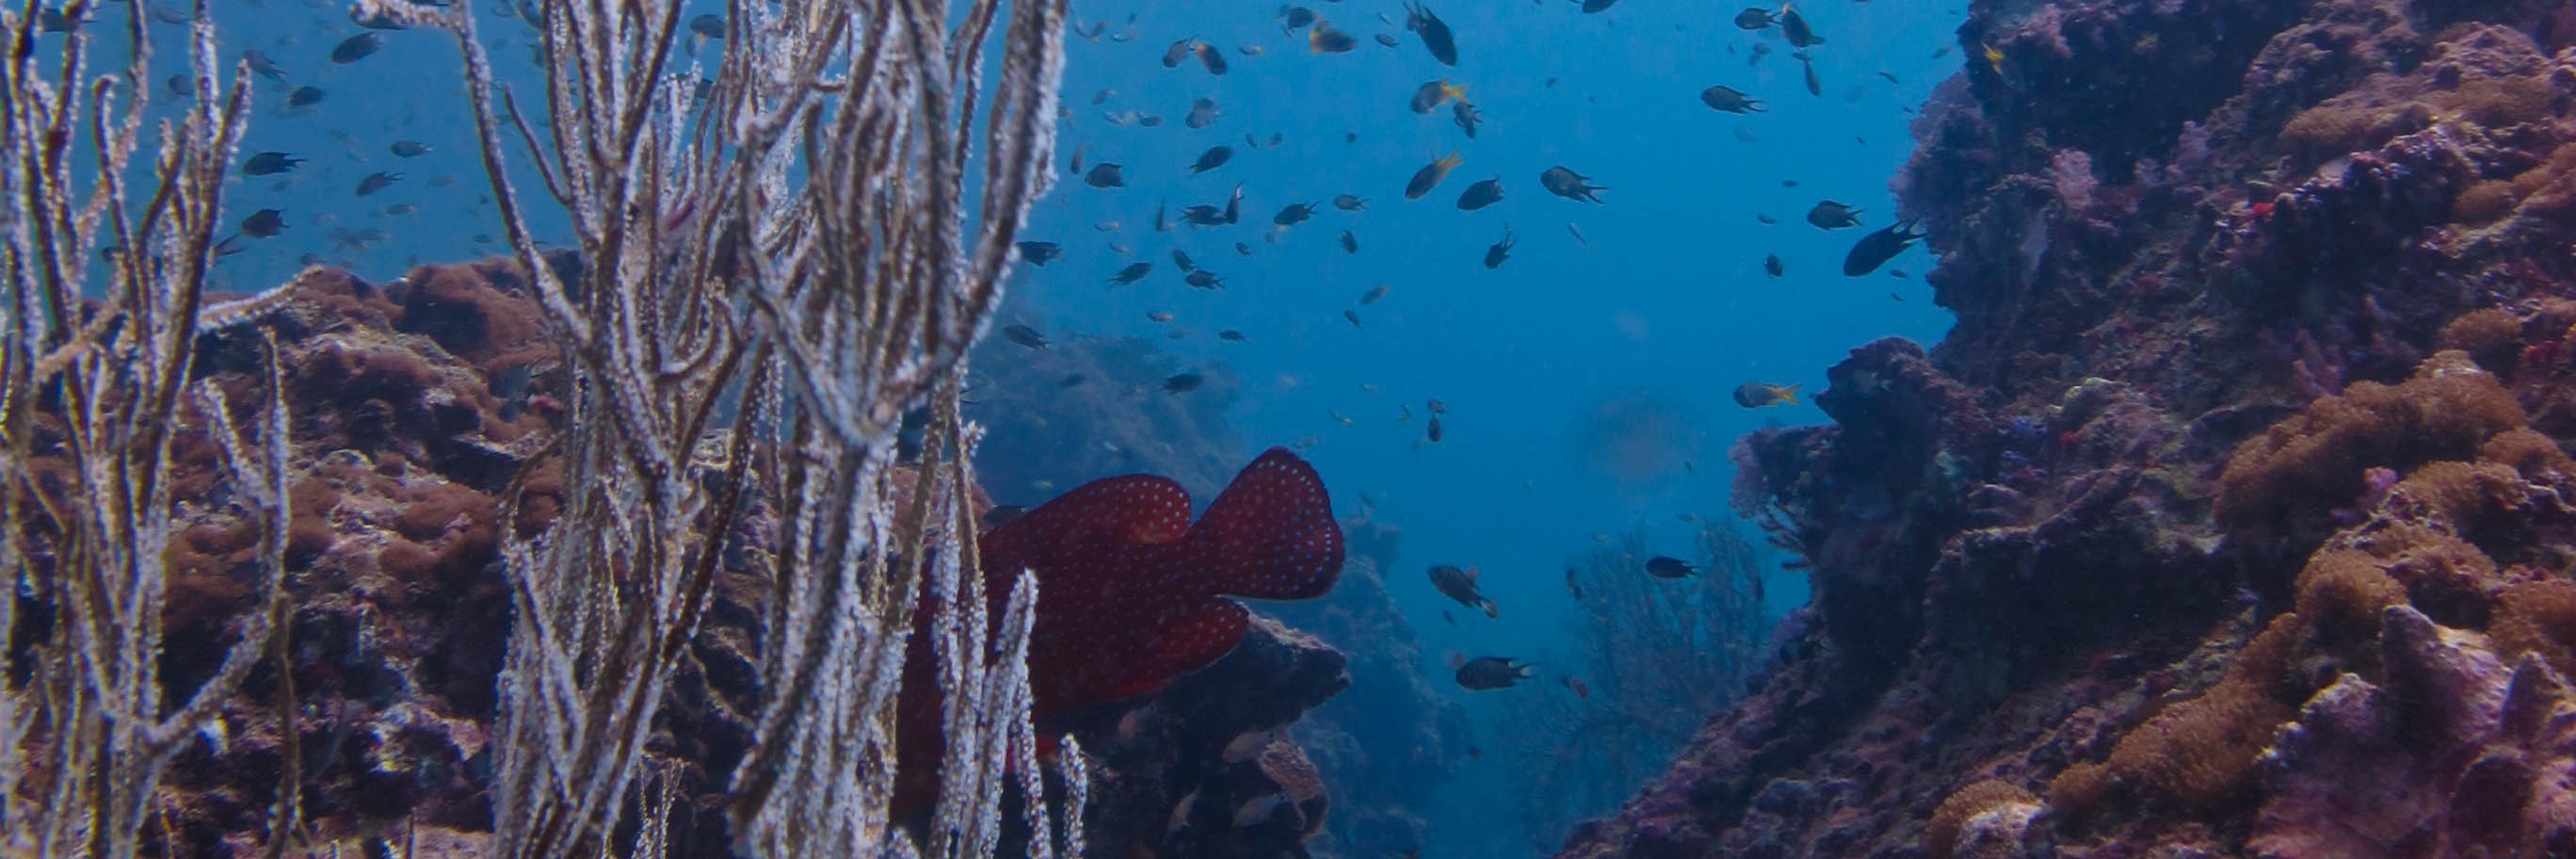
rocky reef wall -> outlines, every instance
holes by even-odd
[[[1915,125],[1920,148],[1894,182],[1905,215],[1921,218],[1942,261],[1927,279],[1960,323],[1935,349],[1888,340],[1856,348],[1818,398],[1832,425],[1758,432],[1739,443],[1737,504],[1812,573],[1816,601],[1784,627],[1787,647],[1747,701],[1713,719],[1667,772],[1620,811],[1571,832],[1560,856],[2576,856],[2570,645],[2576,635],[2576,467],[2569,464],[2576,255],[2576,5],[2507,0],[1976,0],[1957,37],[1968,66],[1939,88]]]

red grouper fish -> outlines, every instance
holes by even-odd
[[[1230,597],[1293,601],[1321,596],[1332,588],[1345,561],[1344,540],[1321,480],[1312,467],[1285,448],[1271,448],[1238,474],[1193,526],[1189,494],[1171,479],[1145,473],[1108,478],[1083,485],[982,534],[978,542],[991,621],[998,626],[1013,583],[1021,569],[1033,570],[1041,590],[1028,656],[1034,718],[1043,727],[1049,718],[1096,704],[1154,693],[1231,652],[1249,628],[1249,611]],[[927,811],[937,795],[942,700],[928,634],[935,602],[926,594],[915,617],[907,653],[897,731],[900,782],[894,804],[898,821]]]

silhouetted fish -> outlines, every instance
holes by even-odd
[[[1818,228],[1831,230],[1856,226],[1861,210],[1832,200],[1822,200],[1815,204],[1806,216],[1807,221]]]
[[[1676,558],[1658,555],[1651,558],[1645,563],[1645,570],[1649,575],[1663,579],[1674,579],[1685,578],[1696,574],[1696,570],[1690,565]]]
[[[1731,113],[1764,112],[1763,102],[1751,98],[1741,91],[1724,85],[1713,85],[1700,93],[1700,100],[1709,107],[1718,111]]]
[[[1924,237],[1925,233],[1916,231],[1916,221],[1904,221],[1869,234],[1860,239],[1847,255],[1842,271],[1848,276],[1860,277],[1871,273]]]
[[[1474,211],[1499,202],[1503,197],[1503,191],[1498,177],[1493,177],[1472,184],[1463,190],[1456,203],[1457,208],[1467,211]]]
[[[1337,29],[1328,21],[1320,17],[1316,17],[1309,32],[1310,51],[1316,54],[1348,52],[1356,46],[1356,39],[1347,33]]]
[[[1447,24],[1419,3],[1407,2],[1405,7],[1408,16],[1404,26],[1418,35],[1426,48],[1438,62],[1448,66],[1457,66],[1457,54],[1453,34]]]
[[[1801,49],[1824,43],[1824,39],[1816,35],[1804,17],[1791,6],[1784,5],[1783,10],[1778,17],[1778,22],[1781,27],[1783,36],[1793,47]]]
[[[1453,654],[1452,663],[1456,670],[1456,681],[1462,688],[1474,691],[1485,691],[1512,687],[1517,681],[1534,676],[1534,667],[1517,663],[1509,657],[1485,656],[1472,659]]]
[[[1044,349],[1049,345],[1046,337],[1035,329],[1024,324],[1014,324],[1005,327],[1002,332],[1007,340],[1031,349]]]
[[[1226,164],[1231,158],[1233,151],[1229,146],[1218,145],[1205,150],[1193,163],[1190,170],[1191,175],[1198,175]]]
[[[1490,618],[1498,618],[1498,604],[1482,595],[1478,586],[1479,574],[1475,567],[1461,569],[1452,565],[1440,564],[1429,567],[1429,577],[1436,590],[1442,594],[1465,606],[1479,610]]]
[[[1589,179],[1564,166],[1554,166],[1543,172],[1540,177],[1541,184],[1547,191],[1562,197],[1585,202],[1600,203],[1595,193],[1607,188],[1589,184]]]
[[[1022,241],[1015,244],[1022,259],[1036,266],[1044,266],[1050,261],[1061,255],[1061,247],[1054,242],[1038,241]]]
[[[1458,152],[1453,152],[1421,168],[1408,182],[1405,192],[1406,199],[1418,199],[1426,194],[1443,180],[1453,168],[1462,163],[1462,157]]]
[[[381,37],[373,32],[363,32],[346,38],[334,48],[330,55],[331,62],[335,64],[347,64],[356,62],[373,54],[381,47]]]
[[[292,171],[305,160],[283,152],[267,151],[255,154],[243,162],[242,173],[248,176],[263,176]]]

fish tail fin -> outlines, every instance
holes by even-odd
[[[1489,598],[1480,598],[1480,607],[1484,614],[1490,619],[1498,619],[1499,608],[1497,603],[1493,600]]]
[[[1440,159],[1440,163],[1444,169],[1454,168],[1463,162],[1463,157],[1460,152],[1453,150],[1453,152]]]
[[[1441,84],[1442,91],[1446,97],[1463,101],[1469,88],[1444,80]]]
[[[1273,447],[1244,469],[1210,505],[1187,537],[1197,555],[1205,586],[1214,593],[1263,599],[1305,599],[1322,595],[1332,588],[1346,559],[1343,534],[1331,511],[1328,492],[1313,467],[1283,447]]]
[[[1803,383],[1790,385],[1780,390],[1780,397],[1783,402],[1792,405],[1801,404],[1800,391]]]

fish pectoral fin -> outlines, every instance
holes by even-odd
[[[1102,700],[1115,700],[1154,693],[1169,685],[1173,680],[1210,665],[1236,648],[1249,628],[1250,614],[1243,606],[1226,598],[1211,599],[1196,611],[1160,627],[1140,659],[1107,688]]]

